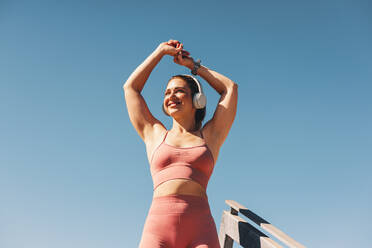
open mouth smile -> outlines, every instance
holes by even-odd
[[[174,107],[180,104],[180,102],[170,102],[168,105],[168,107]]]

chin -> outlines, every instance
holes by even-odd
[[[176,116],[182,115],[186,115],[189,113],[183,113],[183,111],[178,110],[174,110],[170,112],[169,112],[171,116],[175,115]]]

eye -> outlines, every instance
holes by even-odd
[[[180,92],[185,93],[185,90],[181,89],[177,89],[173,92],[177,93]],[[164,96],[169,95],[171,91],[166,91],[164,94]]]

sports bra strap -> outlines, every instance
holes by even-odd
[[[162,143],[164,143],[168,133],[168,130],[166,130],[166,134],[164,136]]]

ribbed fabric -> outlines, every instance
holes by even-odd
[[[206,198],[190,195],[168,195],[154,198],[148,213],[143,230],[139,248],[208,248],[220,248],[216,225],[210,210],[209,202]]]
[[[181,148],[169,145],[165,142],[168,131],[167,131],[162,142],[155,150],[152,155],[150,167],[154,185],[154,190],[161,184],[166,181],[178,178],[189,179],[197,182],[206,190],[208,183],[214,167],[214,161],[213,156],[206,144],[202,145],[184,148]]]

